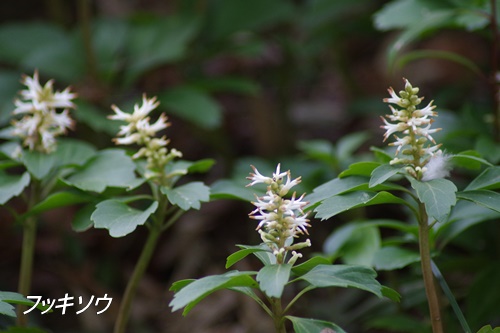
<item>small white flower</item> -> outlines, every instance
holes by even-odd
[[[253,168],[254,173],[250,173],[250,177],[247,177],[248,180],[251,180],[251,183],[247,185],[247,187],[252,186],[258,183],[261,183],[270,184],[273,182],[273,178],[264,176],[261,174],[260,173],[255,166],[251,165],[252,170]]]

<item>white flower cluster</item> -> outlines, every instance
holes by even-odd
[[[385,98],[383,102],[398,105],[401,109],[397,109],[389,104],[392,114],[385,116],[391,121],[396,123],[391,123],[382,117],[384,124],[381,128],[386,129],[384,136],[384,141],[388,139],[390,135],[399,132],[403,134],[403,137],[394,136],[396,141],[388,144],[397,147],[396,151],[396,155],[401,152],[407,158],[394,158],[390,164],[404,164],[408,165],[407,170],[411,175],[418,179],[426,181],[447,176],[449,172],[449,167],[447,163],[450,158],[439,149],[441,144],[437,145],[431,134],[441,130],[441,128],[431,129],[431,126],[434,121],[433,117],[437,117],[437,112],[434,111],[435,107],[432,100],[426,107],[417,110],[417,106],[422,102],[423,98],[418,97],[419,88],[413,87],[408,80],[405,79],[405,89],[399,92],[399,97],[392,88],[387,89],[392,98]],[[425,145],[429,140],[435,145]]]
[[[257,208],[249,214],[250,218],[260,221],[257,227],[263,241],[270,247],[277,259],[277,263],[283,263],[286,255],[287,251],[292,251],[292,256],[287,263],[293,263],[303,255],[294,251],[311,245],[309,238],[304,242],[295,244],[291,244],[294,237],[298,237],[299,234],[308,234],[307,227],[311,226],[303,209],[307,202],[303,201],[304,194],[297,199],[295,191],[290,199],[284,199],[292,187],[300,183],[300,177],[292,180],[290,171],[284,172],[280,172],[280,165],[279,163],[272,177],[263,176],[254,166],[251,166],[254,172],[247,179],[251,180],[250,186],[260,183],[268,185],[266,194],[261,197],[256,197],[257,201],[251,203]]]
[[[53,80],[50,80],[42,87],[39,81],[38,73],[36,70],[33,77],[24,76],[21,82],[28,88],[20,92],[21,98],[14,101],[16,107],[12,114],[19,115],[17,114],[25,115],[19,120],[14,120],[12,135],[20,137],[23,141],[23,145],[32,150],[49,153],[55,150],[56,146],[56,137],[67,132],[67,129],[71,129],[74,123],[69,114],[69,108],[75,108],[75,105],[70,101],[77,96],[67,88],[61,91],[53,91]],[[64,109],[59,114],[56,109]]]
[[[159,104],[154,97],[149,99],[143,94],[142,106],[135,104],[133,113],[127,113],[120,110],[116,105],[111,105],[115,114],[108,117],[110,119],[124,121],[128,124],[121,126],[117,136],[123,136],[112,140],[119,145],[128,145],[135,144],[142,146],[137,153],[133,155],[134,160],[144,157],[147,159],[147,170],[146,178],[160,177],[164,176],[164,169],[168,162],[177,157],[182,157],[182,153],[175,149],[171,149],[169,153],[167,147],[169,140],[164,135],[160,138],[155,137],[158,132],[170,126],[168,122],[165,114],[161,114],[154,124],[150,124],[150,119],[149,115]]]

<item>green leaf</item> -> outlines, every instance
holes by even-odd
[[[167,196],[169,201],[174,205],[178,206],[182,209],[187,211],[191,208],[199,210],[201,206],[201,202],[208,202],[210,199],[210,188],[205,185],[201,182],[193,182],[171,189],[165,187],[161,187],[161,192]]]
[[[372,171],[370,180],[369,185],[370,188],[380,184],[384,182],[405,168],[388,164],[382,164]]]
[[[80,168],[66,179],[65,182],[85,191],[92,191],[100,193],[104,191],[107,187],[112,187],[133,188],[139,184],[142,180],[137,179],[134,172],[135,168],[135,164],[130,157],[126,155],[124,150],[118,149],[107,149],[99,152],[87,162],[84,166]]]
[[[368,179],[364,177],[352,176],[353,177],[340,178],[336,178],[321,185],[314,189],[312,194],[306,196],[305,200],[309,202],[308,207],[313,206],[313,207],[325,199],[356,189],[368,183]]]
[[[264,292],[268,297],[280,298],[283,292],[285,286],[288,282],[292,266],[291,264],[274,264],[265,266],[257,273],[256,279],[260,286],[260,290]]]
[[[191,282],[174,294],[173,300],[169,304],[173,312],[184,307],[183,315],[187,315],[192,308],[203,299],[214,292],[223,289],[227,289],[237,287],[247,287],[258,288],[256,281],[250,276],[255,274],[255,272],[246,272],[232,271],[219,275],[208,276]]]
[[[256,246],[242,245],[238,245],[239,248],[244,249],[257,249],[257,251],[252,252],[261,262],[264,266],[269,265],[276,264],[276,257],[271,253],[270,249],[266,244],[262,243]]]
[[[364,224],[363,226],[359,226],[351,224],[352,230],[349,234],[349,238],[340,243],[342,244],[337,253],[326,253],[330,255],[338,255],[342,257],[343,262],[347,264],[371,266],[374,255],[380,247],[381,241],[380,233],[378,227],[374,225]],[[346,234],[343,230],[337,230],[339,233]],[[328,240],[333,243],[333,237]]]
[[[0,170],[0,204],[4,204],[12,198],[12,197],[17,196],[29,185],[30,181],[30,176],[28,172],[26,172],[21,175],[9,175]]]
[[[165,108],[172,114],[174,114],[204,129],[214,129],[220,126],[222,118],[222,110],[218,103],[209,95],[202,91],[191,87],[183,86],[185,87],[177,87],[159,95],[160,108]]]
[[[488,326],[484,326],[476,333],[500,333],[500,327],[492,328],[491,325],[486,325]]]
[[[401,29],[417,23],[421,20],[422,2],[417,0],[400,0],[398,1],[392,1],[385,4],[382,9],[375,13],[374,20],[375,27],[379,30]]]
[[[80,209],[76,212],[72,222],[72,227],[74,231],[78,232],[82,232],[87,230],[93,226],[93,222],[91,218],[92,213],[95,211],[95,204],[88,204]]]
[[[500,167],[494,166],[485,170],[478,176],[466,187],[466,191],[472,190],[487,189],[492,190],[500,188]]]
[[[96,149],[91,145],[85,142],[77,140],[69,139],[61,139],[58,143],[57,149],[54,153],[55,160],[54,165],[56,167],[80,166],[86,163],[91,157],[95,155]]]
[[[18,293],[12,292],[0,291],[0,314],[5,315],[11,317],[16,317],[15,308],[10,304],[18,304],[32,307],[31,306],[35,305],[35,302],[29,299]],[[45,306],[40,303],[36,308],[43,311],[47,309],[50,306],[46,305]]]
[[[478,152],[470,150],[471,151],[465,151],[455,155],[452,155],[452,161],[453,161],[455,165],[471,169],[479,169],[483,163],[491,168],[492,164],[485,160],[481,158]]]
[[[254,192],[247,187],[232,180],[224,180],[219,180],[213,183],[210,188],[210,196],[212,200],[221,199],[234,199],[241,200],[249,202],[255,200]]]
[[[50,210],[61,207],[63,207],[85,202],[92,200],[92,197],[82,193],[66,191],[59,191],[61,192],[54,193],[50,195],[46,198],[37,204],[28,212],[23,216],[29,216],[34,215]]]
[[[126,66],[125,83],[130,84],[149,70],[161,65],[181,60],[188,49],[189,44],[196,35],[200,27],[201,22],[198,18],[194,17],[175,15],[170,15],[166,18],[164,17],[150,18],[138,22],[131,26],[129,30],[129,39],[125,44],[128,57],[128,66]]]
[[[56,160],[55,153],[48,154],[36,151],[23,150],[22,160],[28,170],[33,177],[37,179],[41,179],[47,175],[56,164]]]
[[[99,228],[108,229],[111,236],[114,237],[122,237],[134,231],[136,227],[145,223],[151,214],[155,212],[158,206],[158,202],[154,201],[147,209],[143,211],[136,209],[130,207],[124,203],[116,200],[110,199],[112,200],[106,200],[98,204],[95,211],[91,216],[91,219],[94,223],[95,228]]]
[[[286,316],[286,318],[292,322],[295,333],[346,333],[344,330],[335,324],[327,321],[318,320],[314,319],[309,319],[292,316]]]
[[[300,276],[305,274],[315,267],[319,265],[327,265],[332,264],[330,260],[326,258],[318,256],[315,256],[301,264],[297,265],[292,268],[292,271],[295,275]]]
[[[208,159],[203,159],[193,162],[192,163],[192,164],[188,166],[187,171],[188,169],[188,173],[204,173],[210,170],[213,165],[215,164],[215,160],[207,158]]]
[[[250,254],[258,252],[262,252],[264,251],[269,252],[269,249],[267,249],[260,247],[253,247],[249,248],[245,248],[238,251],[232,254],[227,258],[225,268],[227,269],[234,265],[234,264],[248,256]]]
[[[377,273],[372,269],[366,266],[348,265],[318,265],[304,275],[296,279],[306,281],[313,286],[318,288],[331,287],[356,288],[370,292],[382,298],[381,285],[375,278]]]
[[[472,191],[465,191],[457,193],[457,198],[459,199],[471,201],[477,204],[495,211],[500,213],[500,193],[488,190],[474,190]]]
[[[456,194],[457,188],[452,182],[446,179],[435,179],[424,182],[413,179],[415,178],[410,177],[411,186],[414,188],[420,201],[425,204],[427,214],[432,218],[440,222],[444,221],[448,216],[452,207],[457,203]]]
[[[376,168],[380,166],[380,164],[381,163],[368,161],[369,162],[357,162],[350,165],[348,169],[339,174],[339,178],[344,178],[348,176],[364,176],[369,177]]]
[[[325,200],[314,210],[316,213],[316,218],[320,218],[324,220],[328,219],[336,215],[349,210],[361,207],[382,204],[398,204],[409,205],[408,202],[388,192],[383,191],[378,193],[376,192],[358,191],[334,196]]]
[[[405,267],[413,263],[420,261],[420,253],[398,247],[388,246],[380,249],[374,254],[373,263],[376,270],[391,270],[400,269]]]

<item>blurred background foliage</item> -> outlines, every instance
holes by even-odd
[[[494,164],[500,162],[498,102],[496,98],[497,51],[496,0],[176,0],[105,0],[38,0],[0,1],[0,126],[8,125],[22,72],[30,76],[37,68],[43,81],[53,78],[60,87],[70,86],[78,93],[77,128],[71,135],[89,142],[99,148],[109,147],[118,127],[106,118],[113,103],[126,110],[139,101],[142,94],[158,97],[173,126],[167,130],[172,146],[182,151],[187,159],[215,158],[216,164],[203,180],[214,185],[214,199],[219,186],[244,186],[252,163],[265,175],[278,163],[304,179],[298,192],[308,191],[338,175],[353,162],[375,158],[370,146],[382,147],[381,116],[389,112],[382,102],[390,85],[399,91],[403,76],[420,88],[427,101],[434,100],[439,114],[436,126],[444,129],[435,136],[450,153],[473,149]],[[226,256],[235,250],[234,244],[253,244],[259,242],[254,223],[246,217],[252,206],[242,201],[218,200],[184,216],[170,233],[165,235],[142,284],[133,311],[131,332],[269,332],[271,324],[256,307],[236,294],[223,293],[205,301],[184,321],[178,313],[171,314],[167,306],[171,295],[167,290],[173,280],[219,273]],[[140,231],[121,239],[111,239],[105,231],[92,229],[78,234],[70,228],[74,210],[63,209],[44,214],[37,247],[33,293],[56,299],[68,292],[77,296],[112,294],[117,301],[104,315],[47,315],[34,318],[48,332],[108,332],[116,314],[118,300],[146,235]],[[483,211],[472,212],[468,207],[458,207],[469,219],[444,233],[439,264],[474,330],[487,323],[500,325],[500,264],[500,227],[496,217]],[[404,265],[381,266],[380,280],[403,294],[402,304],[385,303],[354,291],[311,292],[296,310],[300,315],[332,320],[351,332],[426,332],[427,326],[421,322],[427,310],[417,264],[405,266],[416,261],[411,250]],[[371,255],[384,244],[401,244],[401,234],[361,223],[366,219],[385,218],[405,219],[405,212],[385,207],[371,209],[312,224],[312,251],[326,253],[340,262],[370,264]],[[0,290],[16,290],[21,234],[5,212],[0,211]],[[481,172],[455,170],[454,178],[460,186]],[[252,269],[252,260],[241,263],[240,269]],[[0,317],[0,328],[9,321]],[[241,188],[241,198],[249,195]]]

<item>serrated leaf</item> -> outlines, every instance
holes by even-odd
[[[187,315],[192,308],[203,299],[216,291],[223,289],[227,289],[237,287],[248,287],[257,288],[259,284],[250,276],[255,274],[255,272],[246,272],[232,271],[220,275],[208,276],[191,282],[174,294],[173,298],[169,305],[173,312],[184,307],[183,316]]]
[[[208,202],[210,199],[210,188],[205,185],[201,182],[192,182],[172,189],[164,187],[161,187],[161,192],[166,195],[171,203],[178,206],[184,210],[188,210],[191,208],[199,210],[201,206],[201,202]]]
[[[488,326],[484,326],[476,333],[500,333],[500,327],[497,327],[493,329],[491,325],[486,325]]]
[[[238,251],[234,253],[227,257],[225,268],[227,269],[229,268],[239,261],[243,259],[247,256],[253,253],[266,251],[268,252],[269,250],[262,247],[253,247],[249,248],[245,248]]]
[[[147,209],[143,211],[136,209],[130,207],[124,203],[116,200],[110,199],[97,204],[96,209],[91,216],[91,219],[94,223],[95,228],[108,229],[111,236],[114,237],[122,237],[134,231],[136,227],[145,223],[151,214],[155,212],[158,206],[158,202],[154,201]]]
[[[388,192],[382,191],[383,192],[378,192],[356,191],[334,196],[324,200],[314,211],[316,212],[315,217],[324,220],[328,219],[336,215],[349,210],[361,207],[382,204],[398,204],[409,205],[408,202]]]
[[[392,246],[388,246],[380,249],[374,254],[373,265],[376,270],[389,270],[400,269],[405,267],[413,263],[420,261],[420,254],[417,252],[397,247]]]
[[[280,298],[283,292],[285,286],[288,282],[292,266],[291,264],[274,264],[264,266],[258,273],[256,279],[260,286],[260,290],[264,292],[268,297]]]
[[[210,188],[210,196],[212,200],[219,199],[234,199],[241,200],[249,202],[255,199],[254,192],[249,188],[234,181],[233,180],[223,180],[219,180],[213,183]]]
[[[446,179],[435,179],[424,182],[416,180],[410,177],[410,181],[411,185],[415,190],[420,201],[425,204],[426,210],[429,217],[441,222],[445,220],[448,216],[452,207],[457,203],[456,194],[457,188],[452,182]]]
[[[23,190],[29,185],[30,181],[30,175],[27,171],[21,175],[9,175],[5,173],[0,171],[0,205],[4,204],[12,198],[12,197],[17,196],[22,193]]]
[[[113,187],[132,188],[140,184],[141,180],[136,178],[134,171],[136,166],[129,156],[126,155],[124,150],[118,149],[107,149],[99,152],[84,165],[66,179],[65,182],[85,191],[92,191],[100,193],[104,191],[107,187]]]
[[[457,197],[460,199],[471,201],[477,204],[490,209],[497,212],[500,212],[500,193],[488,190],[475,190],[471,191],[465,191],[457,193]]]
[[[395,175],[403,169],[402,167],[388,164],[382,164],[372,171],[370,180],[369,185],[370,188],[380,184],[384,182],[390,178]]]
[[[366,266],[348,265],[318,265],[304,275],[296,279],[306,281],[313,286],[318,288],[331,287],[356,288],[370,292],[382,298],[381,285],[375,278],[377,273],[372,269]]]
[[[29,299],[18,293],[12,292],[0,291],[0,314],[5,315],[11,317],[16,317],[15,308],[10,304],[18,304],[22,305],[31,306],[35,305],[35,302]],[[43,305],[39,303],[36,308],[40,310],[46,310],[49,305]]]
[[[287,319],[291,321],[294,329],[295,333],[347,333],[337,325],[331,322],[313,319],[309,319],[292,316],[286,316]]]

